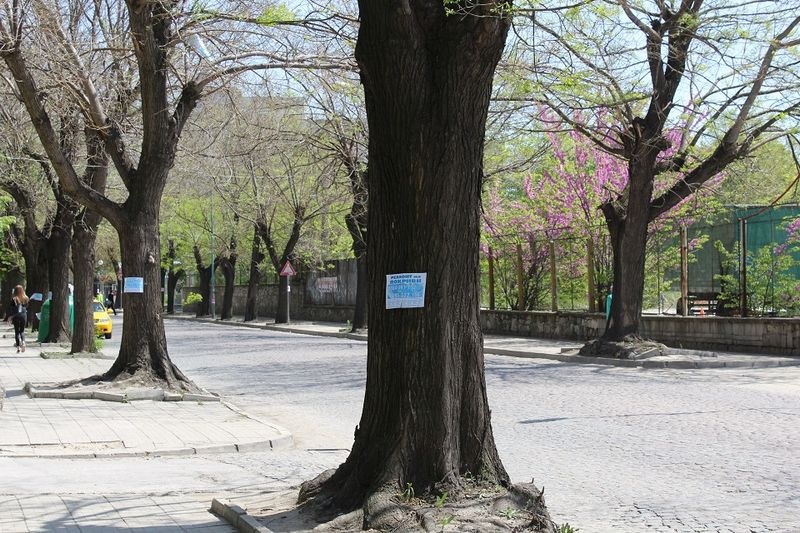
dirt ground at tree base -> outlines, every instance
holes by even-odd
[[[507,490],[502,487],[472,483],[464,485],[462,494],[453,498],[446,492],[431,498],[416,498],[411,491],[389,490],[380,491],[369,497],[362,508],[346,514],[331,514],[329,502],[324,496],[318,496],[298,505],[298,489],[291,489],[266,495],[250,506],[247,512],[270,530],[276,532],[347,532],[366,531],[370,532],[391,531],[418,532],[555,532],[559,530],[550,520],[539,491],[529,484],[516,485]]]

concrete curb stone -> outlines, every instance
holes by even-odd
[[[272,531],[246,512],[243,508],[233,503],[214,498],[212,501],[210,512],[225,520],[240,533],[272,533]]]
[[[122,393],[116,393],[101,391],[93,391],[93,399],[101,400],[106,401],[121,402],[123,403],[127,401],[126,394]]]
[[[235,444],[232,443],[230,444],[209,445],[203,446],[197,446],[193,448],[195,454],[207,453],[211,454],[220,453],[237,453],[237,448]]]
[[[68,399],[72,400],[93,399],[123,403],[131,401],[142,401],[146,400],[157,401],[183,401],[206,402],[221,402],[219,396],[209,392],[198,394],[189,393],[183,394],[166,391],[162,389],[129,389],[122,393],[107,391],[77,390],[60,390],[40,389],[30,382],[26,382],[23,388],[30,398],[53,399]]]

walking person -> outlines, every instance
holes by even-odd
[[[15,345],[17,349],[17,353],[21,352],[25,352],[26,348],[25,337],[25,329],[27,322],[27,307],[29,300],[22,285],[17,285],[13,291],[13,295],[8,308],[4,321],[11,319],[15,333]]]
[[[116,310],[116,296],[115,291],[116,290],[112,289],[108,292],[107,296],[107,300],[108,304],[107,307],[110,307],[112,310],[114,315],[118,314],[117,313]]]

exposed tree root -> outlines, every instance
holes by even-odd
[[[585,356],[606,357],[620,359],[644,359],[665,354],[667,347],[662,344],[636,336],[630,335],[619,341],[615,341],[605,340],[601,338],[588,342],[579,350],[579,354]]]
[[[314,531],[379,531],[430,532],[455,531],[476,532],[499,531],[555,533],[556,527],[549,515],[544,502],[543,493],[531,484],[512,485],[507,489],[500,486],[462,478],[449,490],[434,494],[413,495],[409,490],[403,491],[396,487],[385,486],[371,493],[360,508],[348,511],[335,508],[333,495],[327,493],[323,486],[334,470],[330,470],[301,485],[298,503],[294,508],[270,513],[259,512],[256,516],[269,527],[272,520],[303,517],[303,526]]]

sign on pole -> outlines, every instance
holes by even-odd
[[[291,262],[287,260],[284,264],[279,274],[281,276],[292,276],[296,275],[296,271]]]

